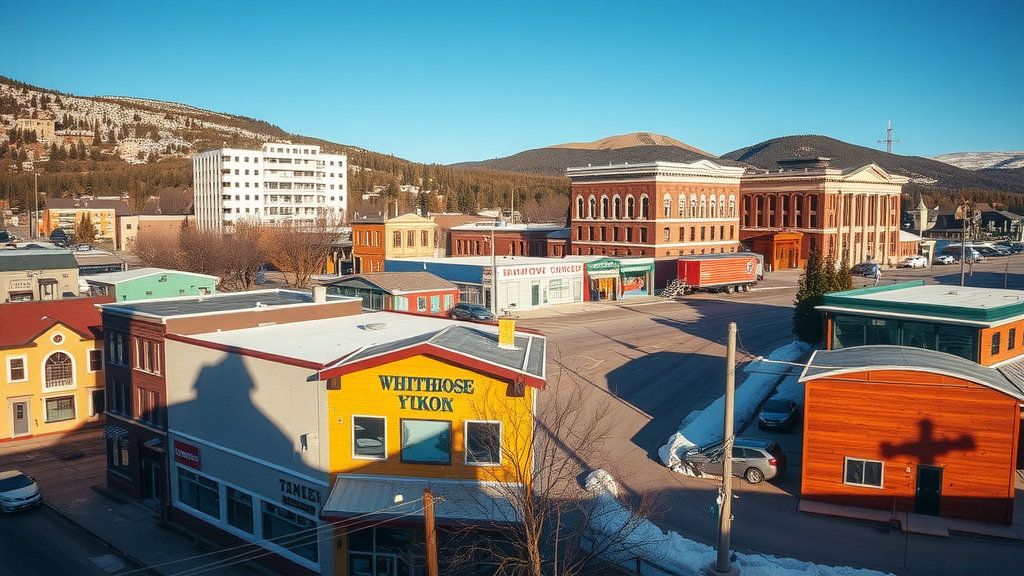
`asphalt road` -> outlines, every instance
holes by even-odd
[[[537,313],[524,313],[519,324],[548,335],[548,389],[541,398],[568,383],[581,383],[588,391],[589,410],[608,409],[612,433],[600,452],[586,463],[590,469],[605,468],[631,492],[658,492],[664,500],[663,516],[655,522],[663,529],[712,546],[717,542],[717,525],[709,511],[717,495],[717,481],[676,475],[661,464],[656,452],[691,411],[705,408],[724,393],[726,327],[729,322],[737,322],[740,343],[737,360],[765,354],[792,341],[791,317],[799,270],[771,273],[765,289],[743,294],[701,294],[678,300],[609,306],[599,303]],[[799,432],[760,432],[755,427],[740,434],[776,439],[789,455],[789,468],[783,478],[757,485],[736,481],[732,546],[735,551],[786,557],[827,565],[866,568],[899,574],[1011,573],[1024,563],[1024,546],[1016,542],[957,536],[947,539],[905,533],[875,524],[798,513],[802,440]],[[1024,288],[1024,255],[977,264],[964,283],[970,286]],[[927,283],[960,284],[959,268],[938,266],[930,269],[886,269],[881,284],[920,279]],[[870,285],[874,279],[856,278],[856,286]]]
[[[0,574],[15,576],[50,576],[69,575],[98,576],[121,572],[129,568],[117,552],[111,550],[94,537],[45,506],[40,507],[0,517]]]

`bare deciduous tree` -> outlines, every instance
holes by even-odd
[[[632,558],[632,536],[647,520],[660,514],[660,495],[652,493],[621,495],[618,499],[626,513],[622,522],[608,522],[609,509],[582,487],[583,478],[604,453],[603,443],[610,437],[614,416],[607,402],[591,398],[592,387],[569,376],[563,376],[548,384],[547,389],[540,392],[533,412],[535,429],[521,429],[514,421],[504,420],[502,427],[501,452],[503,461],[511,464],[518,474],[515,479],[498,484],[501,496],[517,511],[516,517],[494,518],[490,525],[455,530],[447,535],[455,552],[447,569],[452,573],[461,570],[471,574],[482,565],[489,565],[488,573],[536,576],[571,576],[600,572],[607,558]],[[516,444],[514,439],[533,436],[532,448],[524,454],[508,448]],[[485,409],[479,414],[482,420],[501,420]],[[485,476],[495,468],[482,467],[480,472]],[[602,525],[605,530],[593,530],[594,523]],[[614,471],[626,477],[629,471]]]
[[[287,285],[305,289],[309,285],[310,277],[325,270],[332,248],[341,238],[342,234],[340,218],[322,214],[312,224],[287,224],[266,227],[261,237],[268,261],[284,274]]]

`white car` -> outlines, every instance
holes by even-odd
[[[42,501],[40,489],[33,478],[18,470],[0,471],[0,510],[5,513],[17,511],[39,505]]]
[[[920,255],[916,255],[912,256],[908,256],[899,262],[898,267],[923,268],[927,266],[927,257]]]
[[[951,255],[940,255],[934,258],[934,264],[938,264],[945,265],[955,264],[958,262],[957,258]]]

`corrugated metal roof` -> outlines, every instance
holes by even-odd
[[[110,311],[115,313],[148,315],[162,318],[169,317],[242,310],[253,308],[308,304],[313,302],[312,293],[304,292],[272,289],[220,294],[205,296],[189,296],[110,304],[103,307],[105,312]],[[351,297],[336,296],[328,295],[328,301],[339,300],[351,300]]]
[[[983,323],[994,323],[1024,314],[1024,291],[1017,290],[941,285],[923,285],[923,280],[890,285],[869,287],[824,295],[822,309],[839,312],[846,311],[863,315],[867,313],[897,313],[943,320],[956,320]]]
[[[977,383],[1020,400],[1024,400],[1024,387],[1008,378],[1003,371],[984,366],[951,354],[913,347],[878,345],[871,345],[832,350],[819,350],[812,355],[800,378],[801,382],[840,374],[884,369],[925,372],[941,374]]]
[[[521,516],[506,496],[522,492],[522,486],[517,484],[482,481],[350,475],[339,475],[322,511],[322,516],[326,518],[348,518],[359,516],[363,519],[394,519],[400,517],[408,521],[423,517],[423,500],[424,490],[430,488],[435,498],[434,511],[437,522],[478,524],[485,523],[521,523]]]
[[[170,274],[182,276],[196,277],[217,280],[216,276],[207,275],[168,269],[148,267],[144,267],[120,272],[86,275],[82,275],[81,278],[91,281],[107,284],[113,284],[150,276],[162,274]]]
[[[357,274],[345,277],[325,284],[327,286],[344,286],[361,279],[392,295],[412,292],[446,290],[456,290],[457,286],[450,282],[428,272],[418,271],[420,272],[386,272]]]

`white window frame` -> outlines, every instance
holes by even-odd
[[[78,420],[78,413],[79,405],[75,394],[61,394],[63,395],[48,396],[41,399],[43,406],[43,416],[45,424],[54,423],[74,422]],[[58,400],[67,399],[71,399],[73,410],[73,414],[71,418],[66,418],[58,420],[48,420],[48,402]]]
[[[95,348],[87,351],[88,360],[87,373],[93,373],[103,371],[103,367],[105,359],[105,351],[101,348]],[[93,355],[99,353],[99,363],[100,367],[97,371],[92,369],[93,359]]]
[[[44,357],[40,366],[42,379],[41,386],[44,393],[60,391],[72,390],[77,387],[77,362],[74,356],[66,351],[62,350],[54,350]],[[69,358],[71,363],[70,372],[70,378],[71,382],[70,385],[47,387],[47,377],[46,366],[49,359],[57,354],[63,354]]]
[[[490,467],[501,466],[503,459],[503,421],[474,420],[464,420],[463,432],[464,444],[463,448],[464,456],[464,464],[468,466],[485,467]],[[499,437],[498,454],[498,462],[473,462],[469,461],[470,451],[468,446],[469,442],[469,435],[468,428],[471,423],[482,424],[497,424]]]
[[[388,434],[387,417],[378,415],[362,414],[352,414],[350,430],[352,439],[351,446],[352,458],[356,460],[361,460],[384,461],[388,459]],[[356,434],[355,427],[355,418],[370,418],[384,420],[384,437],[383,441],[384,453],[384,457],[360,455],[356,453],[355,439]]]
[[[162,374],[161,355],[161,345],[159,341],[137,337],[135,339],[135,347],[134,369],[144,372],[158,375]],[[149,362],[149,357],[146,353],[146,348],[147,344],[153,347],[152,366]]]
[[[25,382],[29,379],[28,374],[29,370],[28,368],[27,355],[6,356],[7,380],[8,383]],[[21,379],[13,379],[12,374],[12,361],[20,359],[22,362],[22,371],[25,377]]]
[[[883,461],[860,458],[844,457],[843,475],[842,478],[844,485],[854,486],[875,489],[882,489],[884,486],[884,463]],[[847,476],[848,467],[851,462],[859,462],[863,464],[870,463],[875,463],[879,464],[881,468],[879,476],[879,485],[872,484],[851,482],[847,480]],[[862,477],[865,476],[862,469]]]

